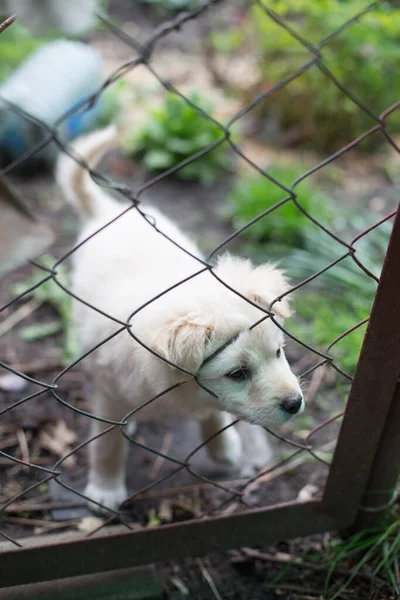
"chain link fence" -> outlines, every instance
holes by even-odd
[[[42,274],[40,280],[2,306],[2,311],[16,307],[35,289],[51,280],[66,294],[112,321],[117,329],[64,368],[50,381],[27,374],[5,361],[0,362],[3,369],[36,386],[38,390],[1,409],[0,414],[4,421],[34,399],[49,397],[61,406],[64,415],[73,411],[76,418],[95,420],[102,424],[102,431],[81,441],[52,465],[44,465],[30,457],[29,449],[19,455],[0,450],[0,455],[25,481],[27,473],[34,473],[34,480],[2,504],[1,511],[4,521],[0,534],[6,541],[4,567],[10,586],[21,581],[17,555],[12,549],[29,552],[32,547],[7,527],[12,521],[11,515],[29,510],[29,499],[46,513],[46,503],[35,499],[44,484],[56,485],[74,495],[79,506],[90,499],[67,478],[64,466],[72,456],[82,455],[95,439],[118,430],[133,450],[140,449],[166,471],[158,477],[159,468],[154,469],[152,480],[125,500],[118,510],[107,509],[108,516],[88,533],[75,533],[61,563],[65,565],[48,574],[50,578],[125,566],[223,547],[232,547],[246,539],[248,545],[267,538],[288,537],[332,529],[351,524],[359,513],[361,500],[378,454],[387,422],[399,370],[389,358],[389,351],[396,352],[397,341],[385,338],[400,317],[393,303],[396,256],[386,264],[386,288],[381,284],[373,315],[355,376],[344,371],[331,355],[332,348],[369,319],[358,322],[333,340],[324,351],[314,347],[311,340],[300,339],[280,323],[274,311],[275,304],[289,294],[300,294],[313,281],[346,259],[353,261],[364,275],[379,284],[379,279],[357,256],[357,242],[397,214],[394,210],[357,234],[348,242],[307,211],[298,200],[297,185],[350,151],[371,136],[382,136],[397,153],[400,149],[386,127],[387,118],[400,107],[400,100],[379,115],[342,84],[324,63],[324,48],[338,35],[380,4],[376,1],[315,45],[305,39],[264,1],[255,2],[274,22],[302,45],[311,57],[297,71],[251,100],[222,125],[152,66],[152,56],[160,42],[203,14],[225,3],[221,0],[205,2],[159,26],[143,44],[110,23],[106,23],[111,32],[132,50],[134,57],[115,71],[94,95],[69,111],[51,127],[37,120],[17,106],[7,102],[8,109],[41,128],[43,135],[34,147],[4,168],[2,174],[7,175],[29,158],[52,143],[87,170],[95,183],[129,203],[117,218],[124,219],[127,213],[135,211],[162,236],[198,262],[198,271],[135,309],[123,321],[79,297],[60,279],[59,270],[81,246],[90,246],[92,238],[105,228],[113,228],[115,218],[58,258],[50,267],[32,263]],[[280,456],[250,477],[229,481],[210,478],[193,466],[193,458],[210,441],[237,421],[226,426],[183,456],[169,454],[168,436],[158,449],[147,444],[139,435],[130,435],[127,428],[129,419],[149,404],[158,402],[189,378],[197,379],[197,375],[171,362],[137,336],[133,322],[150,303],[163,300],[163,296],[206,272],[265,314],[251,328],[256,328],[267,319],[283,330],[286,336],[315,357],[311,367],[299,373],[300,380],[307,380],[328,366],[351,385],[350,399],[338,443],[337,432],[329,427],[342,423],[343,410],[308,431],[301,442],[266,427],[267,436],[279,439]],[[88,165],[60,135],[60,127],[71,116],[92,107],[108,87],[139,66],[144,66],[169,94],[173,94],[220,130],[220,137],[215,143],[134,189],[116,181]],[[232,135],[232,129],[245,116],[311,68],[316,68],[354,104],[375,122],[370,129],[305,172],[289,186],[278,181],[251,159]],[[221,241],[204,259],[194,256],[165,233],[142,204],[142,195],[164,179],[221,145],[228,144],[232,152],[259,175],[268,179],[282,190],[282,200]],[[342,248],[341,255],[273,301],[266,310],[231,287],[216,274],[214,258],[240,235],[287,203],[291,203],[335,244]],[[183,379],[133,409],[118,420],[109,419],[77,406],[62,395],[62,385],[70,373],[78,370],[87,357],[112,340],[127,334],[147,350],[179,371]],[[265,485],[266,497],[273,482],[304,465],[308,459],[320,465],[321,481],[327,478],[325,492],[320,484],[312,497],[288,498],[289,503],[254,508],[251,493]],[[156,521],[157,528],[138,527],[130,511],[142,502],[172,497],[189,520],[177,525],[161,525],[162,519]],[[119,538],[107,541],[114,557],[107,563],[98,556],[86,538],[94,536],[101,544],[109,525],[118,523],[135,539],[140,550],[133,550],[119,528]],[[34,542],[39,551],[24,577],[27,582],[43,579],[49,551],[38,536]],[[192,502],[186,505],[180,498],[182,487],[174,488],[174,476],[185,471],[193,482],[184,488],[186,494],[191,494]],[[371,502],[379,510],[393,499],[379,485],[380,495]],[[79,566],[71,557],[73,552],[93,554]],[[376,364],[377,358],[385,365],[387,386],[380,392],[383,374]],[[202,493],[211,493],[211,502],[195,502]],[[391,246],[395,252],[400,229],[396,226]],[[379,411],[370,398],[376,392],[381,400]],[[393,474],[387,476],[384,489],[394,485]],[[397,442],[388,433],[394,444],[385,451],[393,454]],[[337,446],[332,461],[327,457]]]

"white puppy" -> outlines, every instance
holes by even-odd
[[[84,362],[93,380],[92,413],[106,419],[117,422],[135,408],[180,381],[186,382],[134,413],[134,420],[152,420],[161,415],[181,415],[198,419],[205,440],[238,417],[259,425],[282,423],[303,410],[304,403],[299,384],[284,356],[282,331],[268,318],[251,330],[252,325],[266,314],[223,285],[221,281],[258,305],[267,308],[273,300],[287,291],[288,285],[281,271],[269,264],[256,267],[248,260],[225,254],[219,258],[213,271],[215,276],[207,270],[162,295],[164,291],[205,267],[172,243],[152,226],[136,209],[132,209],[88,240],[74,253],[73,294],[124,324],[135,311],[144,305],[130,320],[132,335],[163,357],[186,371],[180,371],[150,352],[124,330],[89,355]],[[90,470],[85,495],[106,507],[116,509],[128,494],[125,485],[126,444],[119,426],[89,444]],[[84,224],[79,241],[85,240],[129,206],[114,200],[93,182],[85,169],[65,155],[59,161],[57,179],[67,199],[79,208]],[[74,301],[74,317],[83,351],[87,351],[121,328],[121,324],[78,301]],[[234,427],[229,427],[208,444],[208,451],[214,459],[235,465],[241,457],[241,439]],[[81,139],[76,145],[77,152],[93,165],[115,138],[115,128],[108,128]],[[148,208],[158,229],[193,254],[200,257],[199,251],[168,219],[153,208]],[[280,323],[290,313],[287,296],[273,305],[273,311]],[[110,424],[92,420],[92,435],[100,434]]]

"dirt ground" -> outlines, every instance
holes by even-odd
[[[62,405],[48,392],[2,413],[0,427],[0,472],[1,500],[4,504],[15,498],[3,515],[0,532],[16,539],[76,527],[91,515],[80,497],[53,481],[45,482],[45,474],[14,463],[7,455],[50,468],[61,456],[88,437],[89,419]],[[260,600],[278,599],[301,600],[322,598],[327,567],[318,560],[331,539],[330,534],[301,540],[283,541],[271,547],[240,551],[161,565],[157,568],[169,598]],[[143,200],[159,207],[194,237],[206,252],[231,233],[231,226],[220,214],[233,179],[228,176],[206,190],[197,184],[180,182],[171,177],[163,180],[144,195]],[[226,499],[224,510],[242,510],[228,494],[182,470],[137,498],[123,514],[127,521],[145,528],[153,518],[160,523],[195,518],[204,513],[215,512]],[[57,315],[49,305],[34,306],[30,299],[13,303],[4,311],[0,339],[1,360],[35,379],[51,382],[63,367],[61,332],[43,340],[27,342],[20,339],[21,326],[53,321]],[[246,479],[274,464],[291,450],[287,443],[248,425],[240,424],[246,457],[240,471],[222,469],[210,461],[203,448],[193,457],[193,468],[205,478],[239,488]],[[342,180],[332,193],[344,203],[383,213],[397,202],[398,191],[383,175],[378,160],[372,164],[364,159],[343,157],[339,162],[343,172]],[[48,250],[56,259],[72,248],[77,230],[76,218],[64,204],[48,173],[28,178],[14,177],[15,183],[39,216],[56,232],[55,245]],[[305,460],[293,468],[286,468],[279,476],[266,478],[253,488],[245,499],[250,506],[264,506],[295,499],[308,485],[316,495],[323,487],[328,468],[322,462]],[[160,425],[148,424],[140,426],[135,436],[143,444],[182,460],[200,441],[195,423],[172,419]],[[308,379],[308,386],[317,385],[315,396],[309,403],[305,417],[294,427],[281,427],[278,433],[301,443],[310,430],[344,408],[336,391],[332,375],[328,373],[320,382]],[[130,452],[128,484],[132,492],[148,487],[171,471],[172,466],[145,449],[134,448]],[[111,2],[111,15],[129,31],[139,31],[144,38],[164,16],[142,6],[133,12],[132,3]],[[81,410],[89,409],[90,378],[78,364],[61,379],[59,394],[68,404]],[[119,153],[110,153],[102,168],[135,189],[146,176],[137,165],[133,167]],[[391,597],[381,582],[366,575],[356,579],[341,598],[378,600]],[[74,489],[82,491],[87,471],[86,448],[74,454],[74,460],[61,466],[63,482]],[[185,56],[199,41],[198,25],[191,23],[183,40],[175,34],[165,42],[164,64],[171,62],[171,56]],[[116,44],[110,33],[100,32],[92,42],[102,53],[110,71],[130,54],[122,43]],[[0,281],[0,306],[13,298],[12,284],[25,280],[38,270],[30,264],[11,273]],[[0,380],[0,411],[38,390],[37,384],[28,382],[14,390]],[[286,351],[295,371],[300,374],[313,364],[311,354],[292,342]],[[315,438],[315,446],[324,448],[323,457],[332,453],[339,425],[335,423]],[[246,153],[267,162],[279,151],[253,140],[246,140]],[[26,316],[4,333],[2,328],[23,306],[28,307]],[[187,80],[188,60],[181,60],[177,80],[190,87],[193,81]],[[337,586],[349,575],[352,565],[342,565],[342,572],[334,576]],[[288,563],[293,556],[304,562],[289,568]],[[138,74],[138,85],[148,86],[150,82]],[[233,111],[236,104],[228,102],[225,111]],[[62,438],[63,445],[57,447],[50,442]],[[24,494],[26,489],[41,481],[41,485]],[[162,505],[165,517],[159,517]],[[0,377],[8,373],[2,368]]]

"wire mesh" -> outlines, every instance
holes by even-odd
[[[218,496],[207,508],[186,508],[193,519],[252,508],[251,495],[253,490],[304,463],[306,457],[317,462],[328,471],[330,463],[325,454],[333,451],[335,440],[314,442],[321,430],[328,430],[330,425],[340,422],[342,411],[314,427],[301,443],[269,428],[265,428],[268,435],[277,438],[287,452],[252,476],[233,481],[220,481],[209,478],[193,467],[192,458],[208,443],[227,429],[236,425],[236,421],[222,428],[183,457],[171,456],[167,450],[152,447],[128,431],[129,420],[144,407],[157,402],[173,390],[186,384],[192,378],[203,387],[196,374],[172,362],[144,342],[135,331],[134,318],[140,318],[141,311],[157,300],[161,302],[170,291],[207,272],[213,276],[217,281],[263,313],[263,317],[252,325],[251,330],[269,318],[287,337],[316,357],[300,374],[300,379],[318,376],[329,366],[348,382],[352,382],[352,375],[344,371],[331,354],[331,349],[353,331],[366,323],[368,318],[356,323],[337,337],[322,351],[281,325],[274,312],[274,305],[286,296],[302,290],[313,281],[346,259],[353,261],[365,276],[377,283],[378,279],[357,255],[357,242],[395,215],[393,211],[358,233],[349,243],[303,207],[296,193],[299,184],[355,148],[370,136],[381,135],[398,153],[399,149],[386,127],[386,120],[400,105],[400,101],[378,115],[340,81],[324,62],[324,47],[345,29],[381,4],[375,1],[315,45],[302,37],[296,29],[261,0],[255,2],[276,24],[299,42],[311,56],[300,68],[241,107],[226,123],[222,124],[199,106],[152,65],[152,57],[161,41],[182,28],[188,21],[196,19],[222,4],[224,0],[206,0],[192,10],[180,14],[156,28],[144,43],[104,19],[104,23],[118,40],[132,49],[136,56],[123,64],[107,78],[95,94],[66,112],[51,128],[8,101],[9,110],[42,129],[44,137],[28,151],[2,170],[4,176],[53,142],[61,152],[67,154],[89,173],[94,182],[117,195],[130,204],[122,206],[120,214],[65,252],[49,268],[34,262],[32,266],[42,271],[42,279],[4,304],[0,312],[18,305],[34,289],[51,280],[75,301],[108,318],[117,327],[114,331],[60,371],[50,380],[39,379],[4,361],[0,362],[2,368],[37,386],[38,390],[10,404],[0,411],[3,418],[35,398],[49,398],[78,417],[97,421],[102,429],[80,442],[51,466],[45,466],[29,454],[17,456],[0,449],[0,456],[19,472],[36,472],[35,481],[11,496],[0,508],[6,524],[13,506],[22,511],[27,504],[22,500],[51,482],[75,494],[78,504],[91,500],[66,477],[63,468],[69,459],[98,439],[118,430],[131,446],[145,450],[149,456],[161,459],[171,467],[169,471],[135,492],[123,502],[120,509],[131,507],[140,501],[180,493],[173,489],[173,476],[185,470],[195,482],[186,489],[197,494],[202,490],[217,490]],[[168,91],[221,131],[219,139],[187,159],[133,189],[92,168],[60,134],[61,125],[73,114],[81,113],[94,105],[107,88],[141,65]],[[249,157],[232,135],[232,127],[250,112],[312,68],[316,68],[360,110],[368,114],[375,124],[361,135],[305,172],[289,186],[284,185]],[[142,204],[142,195],[164,179],[213,150],[222,144],[228,144],[233,154],[246,163],[256,173],[268,179],[282,190],[282,200],[268,208],[224,239],[204,259],[195,256],[159,228],[156,221]],[[60,280],[59,268],[83,246],[89,246],[93,237],[135,210],[160,235],[198,262],[198,270],[138,307],[122,320],[80,297]],[[247,230],[287,203],[291,203],[312,223],[342,249],[342,253],[323,268],[290,288],[288,292],[274,299],[267,308],[245,296],[222,280],[215,271],[214,257]],[[98,349],[126,334],[152,354],[179,371],[179,381],[129,411],[120,419],[108,418],[77,406],[62,395],[62,383],[68,375]],[[108,518],[86,535],[92,535],[117,520],[132,530],[133,524],[126,511],[107,509]],[[19,548],[24,542],[15,538],[5,530],[0,530],[0,535]],[[157,487],[170,480],[172,488],[157,492]],[[234,339],[225,342],[219,350],[225,349]]]

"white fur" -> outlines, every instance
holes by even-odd
[[[124,331],[91,354],[84,361],[93,379],[94,391],[92,402],[92,413],[116,421],[130,411],[178,381],[185,383],[137,412],[133,417],[136,421],[156,419],[160,415],[176,414],[199,419],[205,440],[230,422],[229,413],[253,423],[265,426],[286,421],[291,417],[280,405],[283,399],[301,394],[298,380],[291,371],[283,353],[277,358],[276,353],[283,343],[282,331],[269,319],[253,329],[248,328],[265,314],[221,284],[210,272],[206,271],[165,294],[142,309],[131,319],[132,331],[141,341],[166,358],[198,376],[200,382],[215,394],[210,394],[197,384],[194,378],[169,365],[149,352]],[[83,244],[73,255],[73,292],[79,297],[124,323],[133,311],[171,286],[201,269],[203,265],[175,246],[158,232],[134,208]],[[90,458],[89,482],[85,494],[111,508],[116,509],[125,493],[124,480],[126,449],[121,431],[117,428],[89,444]],[[58,166],[58,180],[68,200],[80,207],[84,222],[79,241],[83,240],[120,214],[128,206],[115,201],[93,183],[77,164],[64,155]],[[284,275],[271,264],[254,267],[249,260],[226,254],[219,258],[214,271],[216,276],[246,297],[265,307],[289,288]],[[87,351],[117,330],[120,325],[78,301],[74,301],[74,316],[83,351]],[[232,464],[238,464],[241,452],[240,436],[230,427],[209,443],[208,448],[213,458]],[[115,131],[109,127],[78,142],[75,149],[89,161],[114,140]],[[173,223],[154,208],[145,208],[155,220],[158,228],[196,256],[200,256],[198,249]],[[290,313],[287,297],[274,304],[273,310],[281,322]],[[226,375],[241,367],[249,369],[249,378],[239,382]],[[238,333],[238,338],[202,367],[203,360]],[[93,420],[93,436],[108,426]]]

